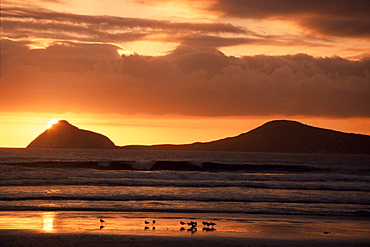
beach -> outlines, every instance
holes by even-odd
[[[0,179],[0,246],[189,246],[262,246],[370,246],[370,195],[369,156],[330,155],[200,152],[98,150],[0,149],[0,171],[2,175]],[[189,226],[189,222],[197,222],[196,226]],[[204,221],[216,225],[203,225]]]
[[[370,224],[366,219],[328,217],[273,215],[234,215],[190,214],[156,213],[129,213],[107,212],[44,212],[21,211],[17,212],[0,212],[0,219],[3,223],[0,228],[0,236],[1,246],[150,246],[276,246],[369,246]],[[180,221],[191,221],[198,222],[196,230],[180,225]],[[213,229],[202,225],[203,220],[211,220],[216,223]],[[100,224],[100,218],[104,218],[104,222]],[[152,219],[157,220],[154,225]],[[145,224],[146,219],[150,223]]]

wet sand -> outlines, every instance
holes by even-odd
[[[370,246],[370,222],[367,218],[305,217],[299,216],[251,215],[190,214],[160,213],[127,213],[105,212],[39,212],[18,211],[14,212],[0,212],[0,240],[1,246],[136,246],[180,246],[248,246],[252,247],[259,246]],[[199,222],[196,229],[186,225],[180,225],[180,221],[188,222],[193,221]],[[211,221],[216,223],[215,227],[202,226],[202,221]],[[100,223],[101,217],[106,222]],[[157,223],[152,223],[153,218]],[[150,223],[145,224],[145,219]]]

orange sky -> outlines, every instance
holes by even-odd
[[[1,7],[1,74],[0,97],[0,147],[24,147],[44,130],[51,119],[66,119],[73,125],[105,134],[118,145],[166,143],[184,143],[213,140],[246,132],[272,119],[290,119],[317,126],[348,132],[370,134],[370,1],[305,0],[301,1],[229,0],[209,0],[201,1],[179,0],[50,0],[11,1],[3,0]]]

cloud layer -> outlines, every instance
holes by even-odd
[[[31,42],[52,43],[52,41],[63,41],[125,44],[142,41],[157,42],[164,44],[181,44],[185,43],[193,45],[217,48],[228,47],[234,47],[240,45],[251,45],[287,47],[341,47],[341,43],[329,39],[333,36],[356,38],[367,41],[370,37],[370,18],[365,13],[366,6],[334,4],[332,9],[328,8],[330,2],[324,1],[317,5],[310,4],[309,1],[298,2],[290,1],[275,1],[267,3],[263,1],[223,1],[219,0],[215,5],[213,0],[206,4],[202,5],[204,10],[212,13],[216,12],[225,17],[233,17],[233,19],[208,20],[174,21],[154,19],[134,18],[104,15],[85,15],[52,11],[38,7],[31,8],[15,6],[8,4],[1,8],[2,24],[2,36],[15,40],[27,40]],[[284,30],[285,26],[279,26],[272,34],[265,30],[269,24],[259,28],[254,25],[247,25],[237,20],[284,20],[293,25],[299,25],[303,29],[296,33]],[[363,44],[359,47],[365,54],[367,50]],[[198,9],[200,5],[196,5]]]
[[[310,29],[312,32],[324,35],[348,37],[363,37],[370,38],[370,1],[363,0],[355,1],[346,0],[342,1],[334,0],[302,0],[298,1],[292,0],[281,0],[277,1],[263,0],[206,0],[203,8],[206,11],[212,11],[218,13],[223,16],[250,19],[276,19],[287,20],[302,26],[302,28]],[[175,2],[186,2],[191,3],[191,0],[172,0]],[[147,0],[146,2],[158,3],[158,1]]]
[[[206,36],[215,39],[221,35],[225,34],[244,35],[253,35],[254,33],[245,28],[238,27],[229,23],[183,22],[173,22],[164,20],[160,20],[111,16],[94,16],[55,12],[40,8],[30,9],[18,7],[2,7],[1,12],[2,18],[3,36],[12,39],[32,39],[37,38],[89,42],[122,42],[143,41],[147,40],[165,42],[173,42],[180,43],[189,41],[196,43],[198,38],[202,43]],[[250,41],[242,39],[234,39],[230,37],[220,45],[226,45],[244,43]]]
[[[30,50],[25,43],[3,40],[1,49],[2,65],[2,81],[0,95],[0,111],[69,112],[81,112],[135,114],[141,113],[152,114],[173,114],[203,116],[230,116],[269,115],[274,114],[293,115],[345,117],[370,117],[370,100],[368,96],[370,91],[370,59],[363,59],[359,61],[351,61],[337,57],[329,58],[316,58],[303,54],[280,56],[247,56],[239,58],[225,55],[216,49],[192,46],[184,44],[166,56],[143,56],[139,55],[119,56],[117,52],[118,46],[103,44],[81,44],[70,42],[58,43],[44,49]]]

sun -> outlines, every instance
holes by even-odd
[[[48,129],[52,127],[53,125],[59,121],[60,120],[54,119],[53,119],[49,121],[47,125],[47,127]]]

